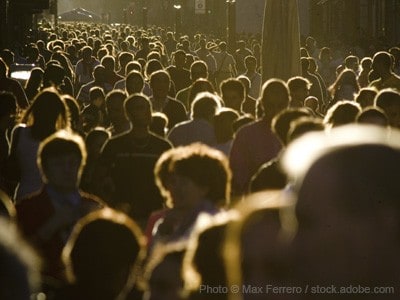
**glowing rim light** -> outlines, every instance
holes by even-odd
[[[309,133],[290,144],[283,155],[282,162],[283,169],[288,173],[289,177],[296,179],[301,179],[306,173],[311,166],[318,158],[335,149],[350,146],[369,144],[379,144],[386,145],[395,149],[400,149],[400,131],[395,129],[386,129],[371,125],[359,125],[356,124],[352,125],[341,126],[326,132],[321,132]]]
[[[11,73],[11,78],[19,80],[28,80],[30,77],[31,71],[15,71]]]
[[[175,9],[179,9],[177,10],[181,9],[182,6],[180,5],[175,5],[173,6]]]

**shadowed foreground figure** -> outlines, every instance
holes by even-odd
[[[393,130],[389,135],[388,130],[373,126],[347,126],[332,130],[328,136],[318,135],[306,136],[293,143],[284,159],[286,168],[292,177],[300,178],[296,187],[297,198],[296,213],[298,221],[298,231],[290,247],[292,260],[291,264],[293,272],[290,281],[300,285],[305,284],[326,286],[333,285],[338,288],[359,285],[372,288],[379,286],[391,287],[395,289],[377,297],[354,292],[348,295],[353,299],[397,299],[399,295],[399,265],[398,254],[399,250],[398,237],[400,216],[398,200],[400,193],[397,177],[400,161],[399,132]],[[294,160],[305,162],[301,157],[302,150],[306,149],[305,142],[307,149],[315,149],[307,154],[310,158],[303,168],[298,168]],[[310,295],[303,295],[298,299],[315,299]]]

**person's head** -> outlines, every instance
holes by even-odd
[[[94,105],[99,108],[102,107],[105,101],[105,94],[103,88],[95,86],[90,89],[89,94],[90,103]]]
[[[372,68],[372,58],[370,57],[364,57],[361,61],[360,66],[361,64],[362,71],[369,72]]]
[[[134,61],[127,62],[129,63],[125,66],[125,74],[129,74],[131,71],[135,71],[134,70],[139,72],[142,73],[142,67],[140,63],[138,61],[134,60]]]
[[[315,58],[311,57],[308,57],[309,65],[309,69],[310,73],[315,74],[318,70],[318,66],[316,61]]]
[[[329,88],[333,96],[336,101],[341,100],[354,100],[355,94],[359,92],[359,86],[356,73],[350,69],[344,69],[337,78],[333,85]]]
[[[227,108],[223,108],[215,115],[214,120],[214,126],[217,143],[224,143],[228,141],[233,139],[234,134],[233,123],[237,120],[239,119],[239,113],[232,109]]]
[[[46,65],[43,76],[43,85],[44,87],[48,87],[53,86],[57,88],[58,87],[63,83],[66,73],[63,67],[57,61],[51,60]]]
[[[160,61],[155,59],[150,59],[152,60],[147,61],[144,68],[145,72],[146,78],[150,79],[151,75],[155,72],[161,70],[163,70],[163,67]]]
[[[98,65],[94,68],[93,73],[94,81],[98,83],[104,83],[106,79],[106,70],[104,66],[102,65]]]
[[[304,105],[304,101],[309,94],[309,91],[311,87],[311,83],[305,78],[303,77],[297,76],[289,79],[287,84],[289,89],[291,100],[291,106],[295,105],[296,107]]]
[[[215,91],[213,86],[211,82],[208,80],[204,78],[199,78],[191,85],[189,93],[188,102],[189,108],[198,94],[202,92],[207,92],[214,93]]]
[[[143,272],[143,288],[145,291],[143,296],[143,300],[175,300],[182,299],[182,291],[183,285],[182,274],[182,263],[185,251],[186,245],[183,243],[176,242],[178,243],[170,243],[166,244],[161,247],[154,247]]]
[[[219,45],[219,49],[222,51],[220,52],[225,52],[227,48],[227,46],[226,42],[220,42]]]
[[[345,57],[345,67],[354,71],[354,72],[358,72],[359,68],[359,58],[356,56],[352,55]]]
[[[301,62],[302,74],[304,76],[306,76],[309,71],[310,61],[309,63],[308,57],[302,57],[300,61]]]
[[[169,122],[168,118],[164,113],[158,112],[153,112],[152,115],[152,119],[150,127],[150,131],[162,137],[165,137],[168,126],[168,122]]]
[[[170,179],[168,187],[171,195],[174,207],[181,209],[191,209],[203,201],[208,200],[217,207],[224,206],[229,203],[231,172],[228,165],[228,161],[224,154],[205,145],[197,143],[187,146],[181,148],[171,160],[169,167]]]
[[[93,129],[86,135],[85,142],[87,153],[88,161],[90,157],[90,159],[93,160],[99,157],[100,155],[101,150],[106,141],[110,138],[111,135],[109,131],[101,127],[96,127]]]
[[[220,106],[220,104],[219,100],[215,94],[208,92],[202,92],[198,94],[197,95],[191,105],[191,115],[192,119],[203,119],[211,122],[216,113]]]
[[[226,79],[221,83],[220,87],[222,98],[224,102],[226,107],[231,108],[239,112],[241,111],[241,107],[242,103],[245,99],[245,90],[244,86],[239,79]]]
[[[225,270],[228,282],[225,286],[265,286],[265,282],[274,282],[274,284],[280,285],[279,279],[286,275],[286,271],[285,264],[281,263],[284,254],[283,249],[283,242],[287,237],[281,225],[284,221],[282,217],[286,216],[289,209],[289,204],[284,199],[284,195],[279,191],[265,191],[250,196],[244,201],[239,204],[236,208],[240,216],[239,220],[235,221],[229,223],[225,233],[225,241],[223,247],[223,256],[225,264]],[[228,292],[231,297],[236,293],[240,300],[245,295],[246,291],[242,289],[234,290],[232,294],[228,288]],[[265,294],[255,294],[251,293],[251,299],[265,299]]]
[[[331,49],[327,47],[322,47],[319,54],[319,60],[324,63],[326,62],[330,62],[332,59]]]
[[[191,79],[193,82],[200,78],[208,78],[208,69],[207,64],[203,61],[199,60],[194,62],[193,62],[190,67],[190,75]]]
[[[392,60],[391,56],[388,52],[382,51],[376,53],[373,57],[372,66],[373,71],[377,73],[379,77],[384,76],[390,72],[392,65]]]
[[[114,57],[110,55],[105,55],[101,60],[101,64],[106,68],[104,69],[108,72],[114,72],[115,68],[115,61]]]
[[[246,71],[251,73],[256,71],[257,65],[257,59],[252,55],[248,55],[250,56],[246,56],[244,62],[246,69]]]
[[[126,98],[126,95],[123,91],[119,90],[114,90],[107,94],[105,99],[106,103],[106,107],[108,115],[112,124],[118,124],[125,123],[127,119],[126,118],[123,104]]]
[[[136,93],[140,93],[143,91],[144,83],[144,79],[142,74],[138,71],[131,71],[127,76],[125,80],[126,84],[126,91],[128,95],[131,95]]]
[[[177,50],[174,54],[174,58],[175,66],[179,68],[183,68],[185,66],[186,58],[186,54],[184,50]]]
[[[38,91],[41,86],[43,78],[44,73],[43,69],[39,68],[40,67],[36,67],[31,70],[30,76],[27,82],[26,81],[25,89],[28,90],[30,89]]]
[[[4,78],[8,76],[9,69],[7,65],[1,57],[0,58],[0,78]]]
[[[89,46],[84,46],[81,50],[82,58],[84,62],[87,62],[91,60],[92,54],[92,48]]]
[[[304,107],[311,109],[314,113],[320,112],[319,111],[319,102],[318,98],[317,98],[313,96],[308,96],[304,101]]]
[[[78,135],[71,132],[71,131],[62,130],[55,133],[44,140],[40,144],[37,156],[37,161],[39,169],[42,175],[43,182],[61,192],[69,193],[77,190],[79,185],[81,176],[86,160],[86,151],[83,139]]]
[[[279,79],[271,79],[264,83],[262,87],[261,98],[261,102],[264,112],[265,116],[269,119],[271,119],[277,114],[284,109],[287,108],[290,102],[290,97],[288,88],[285,82]]]
[[[373,88],[361,88],[358,93],[355,97],[355,101],[360,104],[361,107],[363,108],[374,105],[374,100],[377,94],[377,90]]]
[[[376,107],[383,109],[385,113],[388,118],[390,126],[400,128],[400,93],[394,90],[390,89],[384,89],[379,92],[376,96],[374,101]]]
[[[169,75],[168,72],[167,72],[163,70],[159,70],[151,74],[150,81],[150,86],[153,92],[153,94],[154,98],[159,99],[165,99],[167,96],[169,91],[170,85],[171,80]]]
[[[324,123],[331,126],[331,127],[335,127],[352,123],[354,123],[358,114],[361,110],[361,106],[357,102],[345,100],[335,103],[327,112],[324,121]]]
[[[143,94],[132,94],[125,100],[124,105],[125,114],[131,123],[133,128],[149,128],[152,120],[152,106],[150,100]]]
[[[80,220],[75,227],[64,248],[62,255],[63,260],[67,268],[67,273],[69,281],[79,287],[83,294],[87,296],[100,296],[104,299],[114,299],[123,292],[127,292],[136,279],[135,277],[137,261],[142,258],[144,243],[143,236],[139,227],[135,222],[122,212],[118,212],[109,208],[91,213]]]
[[[376,107],[371,106],[364,109],[357,115],[356,119],[357,123],[364,124],[369,124],[386,127],[389,126],[389,122],[387,117],[383,109]]]
[[[319,119],[312,117],[300,117],[290,123],[290,127],[287,136],[287,141],[289,145],[291,142],[307,133],[320,131],[324,131],[325,127],[321,119]]]
[[[69,111],[61,97],[56,90],[52,88],[48,88],[36,95],[31,106],[27,110],[22,118],[22,122],[28,124],[32,124],[32,134],[34,138],[41,140],[58,130],[69,126],[68,117]]]
[[[282,144],[282,145],[286,146],[288,143],[288,133],[290,129],[291,122],[302,117],[309,117],[310,113],[304,108],[289,108],[282,111],[273,118],[272,123],[272,128],[273,132],[277,135]]]
[[[119,54],[118,59],[120,67],[124,72],[127,64],[133,60],[134,56],[129,52],[123,52]]]

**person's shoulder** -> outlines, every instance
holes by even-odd
[[[15,207],[17,211],[17,214],[22,211],[31,210],[31,209],[40,210],[41,208],[40,203],[44,203],[48,201],[45,200],[47,200],[51,201],[47,193],[44,188],[41,188],[41,189],[26,196],[19,200]]]
[[[151,142],[159,144],[161,147],[165,147],[165,149],[169,149],[173,147],[171,143],[166,139],[160,136],[153,133],[150,133],[150,136]]]
[[[79,193],[79,194],[81,197],[82,201],[93,204],[98,206],[98,208],[103,208],[107,207],[107,204],[102,199],[97,196],[93,194],[88,193],[80,190]]]

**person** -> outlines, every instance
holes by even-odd
[[[176,92],[178,92],[186,88],[191,84],[190,75],[190,71],[185,68],[186,57],[186,53],[182,50],[177,50],[173,55],[175,64],[173,66],[172,64],[165,69],[169,73],[170,77],[174,84]]]
[[[245,73],[246,71],[245,63],[245,59],[247,56],[251,56],[253,54],[250,49],[246,48],[246,42],[242,40],[241,40],[237,42],[237,48],[235,51],[234,56],[236,64],[237,74],[240,75]]]
[[[144,94],[135,94],[128,97],[124,102],[124,111],[131,124],[131,130],[112,138],[106,142],[101,152],[97,175],[100,181],[109,180],[111,183],[110,191],[103,191],[109,193],[108,200],[113,206],[124,210],[138,222],[142,227],[152,212],[163,207],[163,202],[154,182],[153,168],[157,160],[163,152],[173,147],[168,141],[150,132],[149,127],[151,123],[152,115],[152,106],[150,101]]]
[[[79,299],[88,299],[111,300],[121,297],[127,296],[127,292],[134,286],[137,280],[137,265],[143,257],[145,241],[138,225],[126,215],[108,208],[106,208],[87,215],[76,224],[63,250],[62,256],[67,269],[68,279],[68,284],[56,291],[54,300]]]
[[[104,66],[100,65],[99,65],[94,68],[93,75],[94,79],[91,81],[87,83],[82,85],[76,97],[76,99],[79,103],[81,107],[85,106],[89,104],[90,96],[90,89],[96,86],[102,88],[105,94],[109,93],[112,89],[113,86],[112,86],[106,82],[106,70]]]
[[[237,79],[232,78],[224,80],[221,84],[220,88],[222,99],[225,105],[225,107],[233,109],[239,113],[242,114],[242,110],[241,110],[243,102],[245,101],[245,88],[241,81]]]
[[[131,125],[125,114],[123,104],[127,96],[124,91],[118,90],[114,90],[106,95],[105,101],[106,105],[106,109],[110,122],[110,126],[109,130],[113,136],[115,136],[125,132],[131,129]]]
[[[88,193],[95,193],[98,182],[95,181],[95,174],[96,170],[97,162],[100,157],[101,150],[106,142],[111,136],[111,133],[107,130],[101,127],[96,127],[87,133],[85,140],[85,144],[87,151],[87,158],[85,166],[83,171],[81,180],[80,184],[80,188],[84,191]]]
[[[9,149],[9,142],[12,130],[15,125],[15,118],[17,111],[17,106],[16,99],[14,95],[8,92],[0,92],[0,170],[4,171],[0,172],[0,189],[4,189],[6,191],[11,195],[10,188],[9,183],[10,185],[9,179],[5,171],[7,167],[7,160]]]
[[[293,208],[289,198],[282,191],[265,191],[251,196],[233,208],[240,217],[236,221],[228,222],[224,233],[225,239],[222,243],[222,254],[216,254],[222,256],[225,268],[224,272],[226,283],[222,281],[221,285],[230,287],[234,286],[244,287],[237,290],[232,290],[228,288],[225,294],[213,295],[213,299],[253,299],[258,300],[265,299],[270,290],[267,289],[269,284],[274,287],[282,287],[289,282],[288,278],[291,270],[287,267],[288,256],[285,241],[289,240],[291,234],[287,228],[291,221],[285,223],[285,216],[288,220],[291,216],[290,212]],[[285,293],[271,294],[267,297],[273,299],[285,298],[297,299],[298,295],[290,294],[288,298]],[[263,287],[263,293],[246,292],[246,287]],[[208,299],[204,294],[201,299]]]
[[[24,109],[28,108],[29,104],[29,103],[24,90],[21,85],[18,81],[8,77],[9,69],[8,67],[2,58],[0,58],[0,91],[4,91],[13,93],[15,95],[19,109]]]
[[[369,84],[369,73],[371,72],[372,68],[372,59],[369,57],[364,57],[361,61],[361,71],[359,75],[358,76],[358,82],[360,86],[360,88],[364,88],[368,86]]]
[[[114,87],[115,83],[123,79],[123,76],[119,75],[115,70],[115,61],[114,57],[110,55],[105,55],[101,60],[101,65],[103,65],[105,69],[105,81],[109,86]]]
[[[348,124],[355,122],[357,116],[361,111],[361,106],[356,102],[347,100],[343,100],[336,103],[328,110],[324,118],[324,122],[328,128],[331,128]]]
[[[195,52],[199,59],[204,62],[206,63],[209,73],[211,82],[214,82],[214,76],[216,69],[216,61],[214,57],[211,53],[210,51],[211,49],[207,47],[206,40],[204,39],[200,39],[199,44],[199,48]]]
[[[39,270],[42,262],[33,249],[21,236],[16,225],[9,220],[2,216],[0,216],[0,261],[2,262],[0,270],[0,299],[10,299],[21,300],[32,299],[35,293],[39,292],[40,278]]]
[[[245,92],[244,99],[244,100],[241,105],[241,112],[244,114],[248,114],[253,116],[254,118],[257,114],[256,115],[257,107],[258,104],[257,99],[254,98],[249,95],[250,87],[251,83],[249,78],[244,75],[241,75],[236,78],[243,84],[244,88],[244,94]]]
[[[22,121],[13,129],[10,144],[7,170],[8,178],[14,180],[19,183],[14,194],[14,199],[17,203],[23,198],[40,189],[42,185],[42,179],[36,161],[37,153],[40,142],[55,132],[59,129],[67,128],[69,125],[67,117],[67,109],[65,104],[55,89],[45,89],[36,96],[32,104],[22,117]]]
[[[220,42],[219,45],[220,52],[213,52],[214,57],[216,61],[216,67],[215,76],[216,86],[218,90],[220,88],[220,84],[226,79],[230,78],[231,77],[235,77],[237,73],[235,60],[233,56],[227,52],[227,46],[225,42]]]
[[[77,63],[75,67],[76,82],[75,84],[76,90],[79,90],[81,86],[88,83],[94,79],[93,77],[93,73],[94,69],[97,65],[100,65],[100,62],[93,56],[92,49],[90,46],[85,46],[80,50],[81,52],[82,57]]]
[[[283,189],[287,183],[287,175],[280,169],[279,164],[281,154],[278,154],[277,156],[261,165],[252,177],[249,183],[248,191],[252,193],[269,189]],[[280,112],[273,118],[271,126],[274,133],[280,140],[283,149],[286,148],[289,142],[288,138],[288,134],[291,124],[302,117],[309,117],[310,113],[304,108],[287,108]]]
[[[196,61],[191,64],[190,69],[190,73],[191,85],[177,92],[176,99],[184,104],[184,105],[187,110],[190,109],[190,105],[188,100],[190,92],[191,89],[195,81],[201,78],[206,79],[207,79],[209,74],[207,65],[202,61]]]
[[[277,79],[272,79],[263,84],[261,101],[265,115],[262,119],[244,126],[238,130],[234,139],[231,150],[229,159],[233,175],[232,184],[232,188],[234,195],[240,196],[244,194],[246,190],[251,177],[259,167],[263,163],[275,157],[279,152],[281,148],[280,142],[271,130],[271,122],[274,116],[284,109],[288,107],[290,100],[290,95],[286,83]]]
[[[371,124],[384,127],[388,127],[389,126],[389,122],[387,117],[385,113],[381,108],[371,106],[365,108],[360,112],[359,113],[356,118],[356,122],[362,124]]]
[[[389,125],[395,128],[400,128],[400,93],[395,90],[389,89],[384,89],[379,92],[376,96],[374,102],[375,106],[379,108],[383,109],[387,117],[388,117]]]
[[[174,148],[172,157],[168,160],[169,164],[166,172],[161,173],[167,180],[160,180],[167,185],[161,184],[166,190],[164,193],[170,195],[173,208],[167,211],[154,230],[153,243],[167,243],[187,240],[195,227],[196,221],[201,214],[214,215],[219,212],[229,204],[230,196],[230,185],[231,173],[229,167],[227,158],[219,151],[211,148],[203,144],[198,143],[183,147]],[[208,175],[213,173],[213,177]]]
[[[309,58],[302,57],[301,60],[302,73],[302,77],[306,78],[311,84],[310,91],[310,95],[315,97],[319,100],[320,106],[324,105],[323,101],[323,97],[322,88],[319,81],[317,76],[314,75],[309,72],[310,63],[308,59]]]
[[[169,123],[169,128],[173,128],[177,124],[187,119],[186,115],[186,111],[184,105],[172,97],[168,96],[168,92],[170,87],[171,80],[168,72],[163,70],[159,70],[151,74],[150,81],[150,86],[154,95],[150,99],[152,103],[152,106],[155,112],[162,112],[168,117]]]
[[[26,81],[25,88],[24,88],[28,101],[31,102],[37,94],[38,94],[42,87],[42,82],[44,73],[43,69],[36,67],[31,70],[30,76],[28,80]]]
[[[182,299],[183,280],[182,279],[182,268],[186,247],[185,243],[181,243],[170,243],[156,248],[152,251],[144,268],[143,277],[143,287],[144,291],[143,300],[156,300],[160,299],[169,300],[173,300]]]
[[[219,102],[217,96],[208,92],[202,92],[197,95],[191,107],[191,120],[179,123],[170,130],[167,137],[175,147],[188,145],[195,142],[200,142],[210,146],[214,146],[216,142],[213,123],[213,119],[219,108]]]
[[[248,94],[250,96],[256,99],[258,99],[260,95],[260,92],[262,83],[262,79],[261,75],[257,70],[257,61],[255,57],[251,55],[250,55],[246,57],[245,58],[244,62],[246,70],[245,71],[244,76],[248,77],[250,81],[250,88]]]
[[[324,80],[326,85],[329,86],[335,81],[335,68],[336,68],[334,59],[332,57],[332,53],[331,49],[327,47],[322,47],[319,53],[318,60],[319,61],[317,61],[319,65],[318,66],[319,72]]]
[[[393,131],[390,135],[386,129],[375,126],[352,125],[332,130],[329,135],[315,134],[301,138],[289,148],[285,158],[284,168],[292,178],[297,178],[294,188],[296,200],[295,212],[297,221],[297,232],[291,243],[289,252],[291,257],[289,265],[292,275],[289,281],[297,284],[308,283],[318,285],[333,284],[338,286],[367,285],[377,286],[381,281],[397,289],[398,263],[396,259],[398,251],[397,237],[398,203],[395,199],[400,195],[399,185],[396,179],[397,166],[400,161],[398,138],[398,131]],[[396,299],[399,293],[395,291],[388,295],[388,299]],[[351,299],[365,299],[365,295],[352,294]],[[300,149],[311,149],[305,159]],[[374,254],[360,256],[361,252]],[[314,299],[308,295],[301,299]],[[351,227],[358,230],[347,230]],[[387,222],[389,218],[394,222]]]
[[[373,106],[374,104],[374,100],[377,94],[377,90],[375,88],[371,88],[365,87],[360,89],[357,95],[355,95],[355,101],[360,104],[361,108],[365,108],[369,106]]]
[[[239,119],[239,113],[232,109],[226,108],[221,108],[217,113],[214,118],[214,127],[216,140],[216,144],[213,147],[223,153],[228,157],[232,146],[234,135],[234,130],[233,126],[234,122]]]
[[[359,92],[360,88],[357,79],[357,75],[353,70],[349,69],[344,69],[346,70],[342,71],[332,86],[329,87],[329,92],[330,90],[332,100],[330,106],[342,100],[354,100],[355,95]]]
[[[305,99],[308,97],[311,86],[311,83],[305,78],[298,76],[290,78],[287,82],[291,98],[291,102],[290,102],[289,106],[295,108],[299,108],[304,106]]]
[[[131,95],[137,93],[141,93],[143,92],[144,84],[145,84],[143,76],[139,71],[132,71],[126,76],[125,83],[125,90],[128,95]]]
[[[103,89],[95,86],[90,89],[89,94],[90,104],[84,107],[80,114],[82,119],[83,126],[84,132],[88,132],[95,127],[100,126],[106,127],[108,124],[108,119],[106,111],[105,99],[105,95]]]
[[[392,58],[388,52],[381,51],[376,53],[373,57],[372,66],[373,71],[379,76],[379,79],[373,81],[368,85],[371,87],[375,87],[378,91],[386,88],[392,88],[400,91],[400,77],[393,72],[392,71]]]
[[[44,262],[43,274],[62,281],[64,280],[64,269],[61,259],[61,253],[74,224],[82,217],[88,213],[104,206],[103,202],[92,195],[86,194],[79,190],[79,184],[86,158],[86,151],[81,137],[69,131],[61,130],[49,136],[40,144],[37,156],[38,165],[44,184],[40,190],[21,200],[16,206],[18,224],[25,237],[37,248]]]

